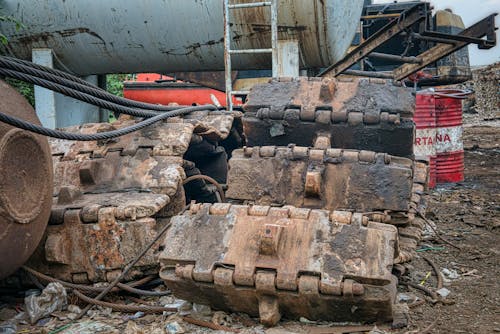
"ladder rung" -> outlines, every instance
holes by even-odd
[[[250,94],[250,91],[231,91],[230,94],[233,95],[246,95]]]
[[[271,6],[271,2],[269,1],[265,1],[263,2],[247,3],[235,4],[231,4],[227,7],[230,9],[249,8],[258,7]]]
[[[229,53],[232,54],[246,54],[265,53],[272,53],[272,48],[268,48],[270,49],[249,49],[233,50],[229,50]]]

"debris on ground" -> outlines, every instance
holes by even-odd
[[[26,311],[32,324],[35,324],[39,320],[50,315],[53,311],[63,311],[67,306],[67,293],[65,288],[59,283],[49,283],[39,296],[35,295],[26,296],[25,301]]]

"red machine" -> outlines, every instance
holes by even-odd
[[[171,77],[159,74],[151,73],[138,74],[135,81],[125,81],[123,92],[125,98],[150,103],[166,105],[173,103],[181,105],[192,105],[213,104],[211,94],[219,101],[222,106],[226,106],[226,93],[196,84],[182,81],[178,81]],[[242,105],[241,98],[233,97],[233,105]]]

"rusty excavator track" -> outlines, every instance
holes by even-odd
[[[392,273],[393,265],[411,260],[425,224],[418,214],[426,211],[427,164],[412,160],[414,98],[409,89],[378,79],[350,79],[346,80],[302,78],[276,80],[254,87],[245,106],[242,120],[247,146],[232,152],[227,179],[227,204],[193,204],[188,212],[172,218],[172,227],[167,233],[160,258],[161,268],[160,275],[175,295],[194,302],[208,304],[217,309],[247,313],[259,317],[265,325],[274,326],[282,316],[315,320],[372,322],[394,320],[400,309],[396,304],[396,278]]]
[[[411,260],[425,224],[418,214],[425,212],[425,193],[427,186],[427,165],[412,160],[414,98],[411,90],[380,79],[301,78],[276,80],[254,87],[242,112],[200,111],[178,117],[112,140],[88,142],[72,142],[50,139],[54,180],[50,218],[41,242],[27,263],[33,269],[62,280],[80,284],[113,281],[166,224],[172,224],[163,241],[148,252],[125,277],[127,281],[157,272],[176,296],[194,302],[208,304],[217,309],[247,313],[259,317],[264,325],[273,326],[281,317],[363,322],[390,321],[397,316],[396,291],[397,279],[392,273],[394,265]],[[116,123],[108,124],[85,124],[65,131],[90,134],[119,129],[132,125],[137,121],[123,114]],[[219,188],[196,175],[205,175],[224,186],[227,203],[220,203]],[[8,277],[8,284],[23,284],[28,278],[21,274]],[[188,202],[191,208],[182,213]]]

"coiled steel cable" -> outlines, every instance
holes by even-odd
[[[219,194],[221,202],[224,203],[226,202],[224,191],[222,187],[216,180],[209,176],[200,174],[196,174],[198,175],[193,175],[187,178],[183,181],[183,185],[195,180],[204,180],[210,183],[216,187],[217,191]]]
[[[154,104],[131,100],[111,94],[100,88],[82,79],[65,72],[43,66],[19,59],[5,56],[0,56],[0,60],[5,68],[16,69],[21,72],[38,76],[41,76],[33,73],[45,72],[45,75],[50,75],[53,79],[48,79],[57,83],[61,83],[60,78],[89,88],[89,92],[94,90],[96,98],[98,95],[103,99],[121,105],[133,108],[160,111],[160,112],[173,110],[181,108],[178,106],[167,106]]]
[[[106,140],[122,136],[140,130],[157,122],[159,122],[168,118],[184,115],[194,111],[213,110],[218,109],[212,105],[206,105],[204,106],[200,106],[188,107],[166,112],[144,120],[131,126],[115,130],[92,134],[87,134],[73,133],[50,129],[26,121],[0,112],[0,121],[21,129],[29,131],[38,134],[46,136],[65,140],[84,141],[91,141]]]
[[[6,56],[0,56],[4,59],[10,60],[33,68],[43,70],[49,73],[68,79],[72,80],[81,84],[86,85],[90,87],[98,87],[86,81],[78,77],[72,75],[66,72],[51,68],[28,61],[23,60],[18,58]]]
[[[54,91],[90,104],[92,104],[112,111],[138,117],[152,117],[159,114],[159,112],[153,111],[149,111],[122,106],[108,101],[103,100],[77,90],[66,87],[57,83],[34,76],[17,71],[0,68],[0,74],[16,79],[31,83]]]
[[[78,284],[68,282],[57,279],[39,272],[27,266],[23,266],[22,269],[26,271],[30,275],[34,276],[34,278],[39,279],[46,282],[54,282],[59,283],[64,286],[64,287],[89,293],[100,293],[105,290],[105,287],[96,287],[88,285]],[[122,283],[118,283],[116,288],[112,289],[111,292],[118,292],[121,290],[135,294],[143,296],[163,296],[172,294],[170,291],[151,291],[135,288],[150,281],[155,277],[148,276],[140,280],[126,284]]]
[[[102,306],[100,307],[110,308],[114,311],[124,312],[131,313],[142,312],[146,314],[151,314],[167,312],[177,312],[179,309],[170,307],[150,306],[144,306],[126,305],[107,302],[88,297],[83,294],[77,290],[73,290],[73,292],[78,298],[87,303],[93,305]]]

